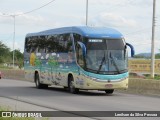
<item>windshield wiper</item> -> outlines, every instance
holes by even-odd
[[[105,53],[104,51],[104,56],[101,61],[101,63],[97,72],[97,75],[101,69],[103,64],[105,60]]]
[[[113,63],[113,64],[118,72],[119,74],[120,72],[120,71],[113,57],[112,56],[111,52],[110,51],[110,58],[112,59]]]

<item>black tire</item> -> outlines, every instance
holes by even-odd
[[[71,93],[76,94],[80,91],[79,90],[78,88],[75,88],[74,83],[73,85],[74,81],[73,76],[70,76],[68,82],[69,92]]]
[[[112,94],[114,91],[114,89],[108,89],[110,90],[105,90],[106,94]]]
[[[64,90],[69,90],[67,89],[69,88],[64,86]]]
[[[44,84],[41,84],[39,80],[39,74],[37,72],[35,75],[35,80],[36,88],[40,89],[44,88],[48,88],[48,85]]]

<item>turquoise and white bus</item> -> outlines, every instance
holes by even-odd
[[[40,32],[27,34],[25,39],[24,56],[25,79],[35,82],[37,88],[48,88],[48,86],[53,85],[63,86],[64,88],[68,88],[71,93],[77,93],[81,90],[99,90],[104,91],[108,94],[112,94],[115,89],[126,89],[128,86],[128,64],[127,45],[129,45],[131,49],[131,53],[133,57],[134,50],[131,44],[126,43],[122,34],[116,30],[111,28],[96,27],[78,26],[72,27],[66,27],[48,30]]]

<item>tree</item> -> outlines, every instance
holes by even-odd
[[[160,59],[160,53],[157,53],[155,57],[156,59]],[[160,52],[160,49],[159,50]]]
[[[1,42],[3,41],[0,41],[0,63],[4,63],[4,62],[9,60],[11,58],[9,56],[10,50],[6,45]]]
[[[22,53],[21,53],[19,49],[15,49],[14,52],[14,56],[15,64],[16,62],[20,69],[21,68],[23,67],[23,63],[24,57]],[[13,51],[10,52],[10,56],[12,59],[13,55]]]
[[[160,59],[160,53],[159,53],[155,55],[155,57],[156,59]]]
[[[0,41],[0,64],[5,63],[12,63],[13,59],[13,51],[10,51],[10,50],[6,45],[1,42],[3,41]],[[14,52],[14,57],[15,55],[14,59],[16,64],[21,68],[23,67],[23,62],[24,58],[22,52],[21,54],[20,50],[15,49]]]

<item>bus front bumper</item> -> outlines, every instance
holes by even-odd
[[[128,78],[124,78],[124,79],[119,80],[121,81],[102,81],[87,79],[88,80],[83,80],[83,84],[77,85],[79,84],[76,84],[76,88],[90,90],[100,90],[115,89],[127,89],[128,87]]]

